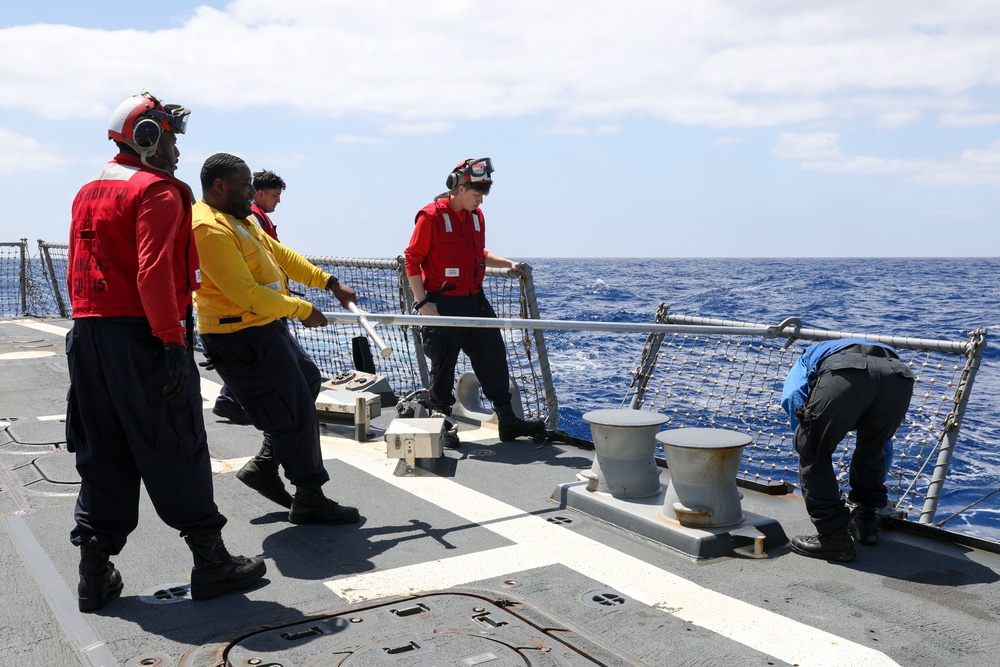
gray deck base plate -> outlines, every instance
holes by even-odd
[[[730,533],[754,527],[765,536],[763,544],[765,553],[788,546],[788,539],[779,523],[773,519],[744,511],[745,519],[740,525],[717,528],[688,528],[661,517],[659,513],[663,505],[666,486],[662,484],[659,494],[647,498],[624,500],[605,493],[587,491],[587,482],[573,482],[558,485],[552,496],[563,507],[569,507],[659,543],[697,560],[736,555],[733,549],[753,546],[753,539]]]

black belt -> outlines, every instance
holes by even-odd
[[[219,325],[226,324],[236,324],[242,322],[242,316],[234,316],[232,317],[227,317],[219,318]]]
[[[842,352],[857,352],[869,356],[889,358],[899,359],[898,355],[890,349],[876,345],[871,345],[853,344],[840,350]]]

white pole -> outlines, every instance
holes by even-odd
[[[360,310],[354,302],[348,302],[348,308],[351,313],[357,316],[358,321],[368,334],[379,350],[382,357],[387,358],[392,355],[393,351],[382,339],[377,333],[369,321],[370,314]],[[328,320],[334,319],[331,313],[327,315]]]

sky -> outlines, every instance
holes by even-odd
[[[74,193],[117,151],[105,133],[111,112],[121,101],[143,90],[192,110],[177,174],[200,195],[199,170],[206,157],[219,151],[239,155],[254,170],[271,169],[288,184],[273,216],[283,243],[305,255],[394,258],[407,246],[415,213],[440,193],[453,166],[465,158],[490,156],[496,167],[494,187],[484,204],[488,249],[507,258],[576,257],[764,257],[999,256],[1000,223],[1000,2],[967,0],[754,0],[508,0],[485,3],[462,0],[253,0],[155,3],[50,1],[8,4],[0,15],[0,177],[6,185],[1,240],[65,242]]]

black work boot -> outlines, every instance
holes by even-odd
[[[261,578],[266,572],[266,566],[262,558],[256,557],[233,556],[229,554],[219,532],[188,535],[184,538],[193,555],[194,565],[191,575],[191,597],[195,600],[205,600],[214,598],[230,592],[246,588]]]
[[[856,552],[852,539],[846,528],[833,533],[808,536],[796,536],[790,539],[791,550],[797,554],[809,557],[842,562],[850,562],[855,560]]]
[[[859,543],[865,545],[875,545],[878,541],[878,536],[879,524],[875,508],[869,506],[857,505],[853,508],[851,518],[848,526],[848,530],[851,536]]]
[[[537,442],[544,442],[546,429],[544,421],[540,420],[525,421],[515,416],[511,405],[496,405],[495,409],[498,416],[499,435],[500,441],[511,441],[523,436],[528,436]]]
[[[78,586],[79,611],[84,612],[95,611],[104,607],[108,599],[120,593],[123,588],[123,583],[119,572],[109,560],[109,551],[97,549],[93,544],[88,542],[80,545],[80,552],[81,558],[79,568],[80,580]]]
[[[442,434],[441,441],[444,448],[457,449],[461,447],[461,442],[459,438],[457,425],[452,425],[448,422],[449,426]]]
[[[451,416],[451,410],[450,406],[434,406],[430,417],[444,418],[446,422],[446,430],[442,433],[441,442],[443,447],[453,449],[460,448],[461,442],[458,436],[458,424]]]
[[[289,514],[289,522],[296,524],[314,523],[325,524],[343,524],[354,523],[360,520],[360,515],[356,508],[348,506],[343,506],[325,496],[320,488],[307,489],[302,487],[297,487],[292,502]]]
[[[292,504],[292,497],[285,487],[279,472],[277,459],[271,458],[263,458],[259,455],[246,463],[236,474],[237,479],[270,500],[286,508],[290,508]]]
[[[212,410],[213,414],[227,420],[233,424],[242,425],[252,425],[252,420],[241,405],[232,401],[224,400],[217,400]]]

